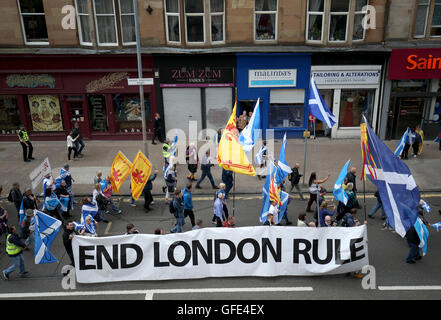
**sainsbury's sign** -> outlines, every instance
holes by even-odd
[[[392,51],[388,76],[389,80],[412,79],[434,79],[441,78],[441,48],[433,48],[431,49],[397,49]]]

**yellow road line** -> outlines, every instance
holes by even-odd
[[[112,223],[110,220],[107,225],[106,229],[104,233],[104,235],[109,235],[109,231],[111,227]]]

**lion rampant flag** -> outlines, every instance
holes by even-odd
[[[119,151],[113,162],[110,173],[110,179],[112,187],[113,192],[118,192],[123,183],[130,173],[132,164],[125,156],[121,151]]]
[[[218,160],[219,166],[231,171],[241,174],[255,176],[256,174],[254,167],[250,163],[246,155],[239,142],[239,135],[238,130],[236,126],[236,103],[235,103],[233,111],[222,135],[218,148]]]
[[[152,167],[151,163],[149,161],[141,151],[139,151],[134,160],[131,170],[131,187],[132,195],[133,199],[137,200],[142,193],[145,185],[146,184],[151,173]]]

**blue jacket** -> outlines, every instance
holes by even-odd
[[[220,218],[223,222],[223,205],[222,201],[218,198],[214,203],[214,214],[215,216]]]
[[[183,200],[182,198],[174,197],[173,202],[173,206],[175,209],[175,214],[174,214],[176,218],[184,218],[184,212],[183,214],[184,206]]]
[[[192,210],[193,208],[192,195],[191,191],[190,191],[186,188],[184,188],[183,196],[184,202],[184,210]]]
[[[157,175],[158,174],[153,174],[155,175],[151,175],[148,180],[143,190],[143,192],[144,192],[152,190],[152,182],[156,179]]]

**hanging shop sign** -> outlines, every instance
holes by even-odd
[[[33,131],[63,131],[63,127],[60,108],[59,99],[57,95],[29,95],[28,98],[30,112],[32,121]]]

